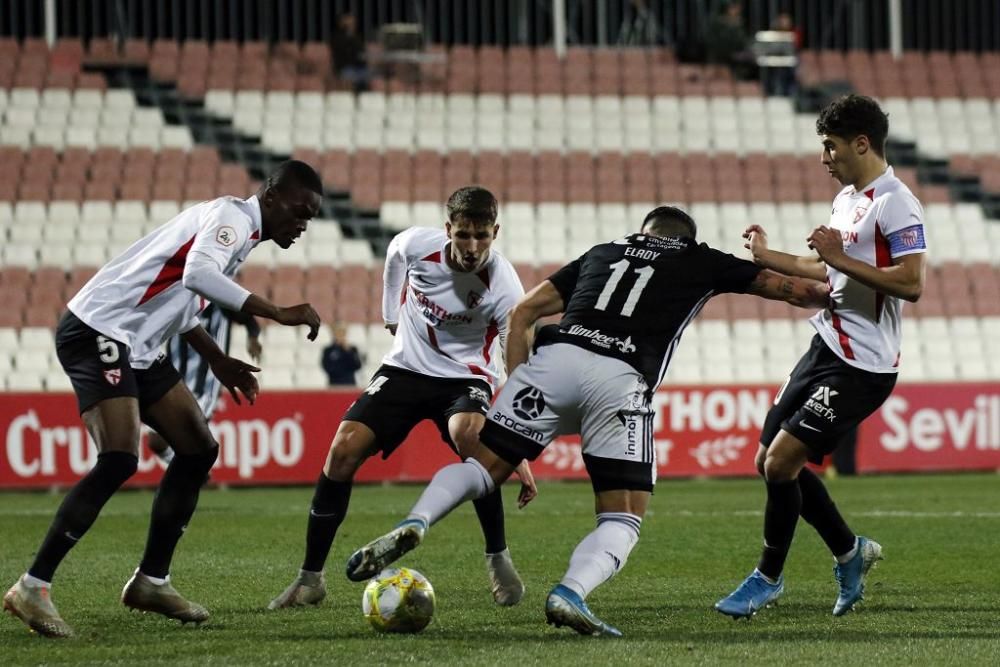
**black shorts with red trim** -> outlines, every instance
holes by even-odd
[[[824,456],[834,451],[843,437],[883,404],[891,393],[897,380],[897,373],[873,373],[852,366],[840,359],[817,334],[813,339],[810,348],[797,364],[776,397],[775,402],[766,417],[760,440],[761,445],[767,448],[782,429],[806,444],[810,454],[810,461],[820,463]]]
[[[429,418],[434,422],[446,444],[458,451],[448,432],[448,421],[453,415],[461,413],[476,413],[485,415],[492,399],[492,390],[485,381],[468,378],[443,378],[430,376],[383,364],[376,372],[364,392],[348,409],[343,419],[364,424],[375,433],[377,445],[387,459],[419,422]]]
[[[122,342],[107,337],[87,325],[71,312],[67,310],[58,324],[55,338],[57,357],[70,380],[77,397],[78,407],[81,414],[101,401],[112,398],[131,397],[138,399],[140,411],[155,403],[180,381],[181,377],[163,354],[148,369],[135,369],[128,364],[129,350]]]

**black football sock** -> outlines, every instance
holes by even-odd
[[[201,490],[218,455],[218,446],[208,453],[199,455],[182,455],[177,452],[165,472],[153,502],[150,526],[145,551],[139,569],[146,575],[158,578],[167,577],[176,546],[195,510]]]
[[[821,479],[811,469],[803,468],[798,477],[802,498],[801,517],[815,529],[835,557],[848,553],[854,546],[856,537],[849,527],[833,501]]]
[[[776,482],[767,482],[767,500],[764,521],[764,547],[757,569],[770,579],[775,580],[781,575],[793,538],[796,524],[802,507],[802,496],[797,480]]]
[[[318,572],[323,570],[337,531],[347,514],[352,488],[352,481],[336,481],[330,479],[322,472],[317,481],[309,515],[306,540],[306,553],[302,568],[306,571]]]
[[[59,507],[48,532],[28,572],[32,577],[51,582],[56,569],[67,554],[91,527],[105,504],[120,486],[134,474],[137,468],[137,457],[129,452],[109,451],[98,455],[96,466],[70,490]]]
[[[505,534],[505,518],[501,491],[499,487],[487,495],[472,501],[485,538],[485,553],[495,554],[501,552],[507,548]]]

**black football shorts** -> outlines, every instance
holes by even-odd
[[[842,437],[880,407],[893,390],[897,379],[897,373],[873,373],[851,366],[842,360],[816,335],[813,339],[810,348],[797,364],[776,397],[774,404],[768,413],[762,431],[760,443],[767,448],[782,429],[804,443],[810,451],[810,461],[818,463],[835,449]]]
[[[347,410],[344,419],[365,424],[375,433],[378,447],[385,459],[403,442],[411,430],[421,421],[428,418],[435,423],[443,439],[452,449],[458,451],[448,432],[448,421],[453,415],[461,413],[477,413],[485,415],[492,399],[492,391],[487,381],[468,378],[448,378],[434,377],[383,364],[376,372],[362,394]]]
[[[60,320],[56,330],[56,352],[62,366],[69,378],[77,397],[79,410],[81,414],[103,400],[120,397],[136,397],[139,401],[140,412],[156,402],[181,380],[180,376],[163,354],[148,369],[135,369],[130,366],[128,348],[121,342],[108,338],[87,325],[71,312],[67,311]]]

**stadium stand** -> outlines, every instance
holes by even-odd
[[[217,42],[128,41],[121,54],[106,41],[58,42],[51,50],[40,40],[0,40],[0,295],[0,390],[68,390],[52,348],[52,330],[63,304],[101,264],[190,203],[223,194],[245,195],[255,189],[266,161],[292,155],[316,165],[328,187],[372,219],[383,237],[411,225],[441,225],[443,199],[458,186],[478,181],[501,199],[501,247],[529,286],[597,241],[629,231],[656,202],[675,202],[690,207],[705,242],[741,253],[740,232],[749,221],[765,224],[776,247],[799,248],[809,229],[825,220],[836,186],[820,168],[813,113],[797,113],[791,99],[763,97],[759,86],[677,61],[667,49],[571,49],[563,62],[549,48],[431,47],[447,59],[424,67],[421,77],[377,79],[372,91],[357,96],[331,83],[327,45]],[[883,53],[806,51],[799,71],[804,84],[845,80],[860,92],[878,95],[891,115],[891,155],[898,174],[925,203],[932,267],[924,296],[909,312],[903,380],[997,379],[1000,375],[1000,198],[997,130],[1000,126],[1000,55],[909,53],[898,63]],[[381,326],[381,249],[347,220],[322,219],[311,224],[306,242],[280,254],[266,244],[253,253],[239,279],[250,288],[284,302],[311,301],[327,322],[349,322],[349,337],[365,351],[368,375],[391,342]],[[677,383],[774,382],[783,379],[809,329],[800,310],[744,298],[720,297],[711,301],[681,347],[667,381]],[[265,329],[264,387],[323,387],[317,346],[281,327]],[[241,327],[234,329],[234,350],[243,344]]]

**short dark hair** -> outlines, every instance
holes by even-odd
[[[889,125],[888,115],[884,113],[876,101],[863,95],[849,94],[830,103],[821,111],[816,123],[816,130],[818,135],[831,135],[851,140],[861,135],[866,136],[877,155],[884,158]]]
[[[479,186],[466,186],[455,191],[449,198],[446,205],[448,220],[453,223],[461,219],[474,224],[494,224],[498,214],[498,203],[496,197],[488,190]]]
[[[681,209],[673,206],[660,206],[648,213],[640,227],[640,231],[646,230],[648,225],[650,232],[663,236],[686,237],[696,240],[697,234],[697,225],[691,216]]]
[[[278,165],[269,175],[265,184],[265,189],[274,189],[285,190],[291,186],[298,186],[323,196],[323,188],[321,179],[317,172],[307,163],[297,160],[288,160]]]

